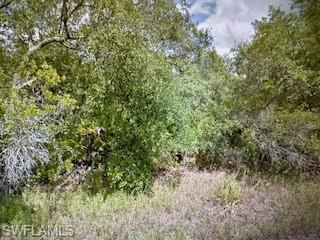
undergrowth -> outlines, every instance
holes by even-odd
[[[239,181],[235,175],[229,175],[224,172],[215,172],[211,173],[183,170],[172,173],[169,177],[157,180],[152,194],[131,195],[121,192],[117,192],[109,195],[99,192],[93,195],[81,190],[66,193],[56,192],[47,193],[39,190],[25,191],[20,195],[1,200],[0,207],[1,211],[0,218],[2,224],[31,224],[37,226],[48,224],[71,225],[75,227],[75,239],[237,239],[277,239],[281,236],[296,236],[320,232],[320,190],[318,186],[318,179],[285,182],[260,179],[254,185],[251,177],[243,178]]]

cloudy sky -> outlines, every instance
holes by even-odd
[[[235,43],[245,40],[249,40],[253,32],[252,22],[257,19],[261,19],[263,16],[267,16],[269,7],[271,5],[280,7],[285,10],[289,10],[290,6],[290,0],[192,0],[190,12],[192,14],[194,21],[198,23],[198,27],[202,29],[205,28],[210,29],[214,37],[214,44],[219,54],[223,55],[229,53],[231,47],[235,45]]]

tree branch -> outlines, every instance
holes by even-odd
[[[79,37],[75,37],[70,34],[68,27],[68,21],[70,17],[84,5],[85,1],[86,0],[81,0],[69,13],[68,4],[68,0],[63,0],[62,2],[62,6],[60,20],[60,27],[59,34],[62,36],[59,36],[48,38],[42,41],[37,44],[30,47],[27,54],[28,58],[30,56],[36,51],[44,47],[49,44],[54,43],[59,43],[65,46],[66,47],[70,48],[71,47],[65,44],[66,40],[75,40],[79,39]]]
[[[71,37],[70,36],[68,29],[67,22],[68,24],[68,5],[67,7],[68,0],[63,0],[61,12],[60,23],[60,34],[62,34],[64,30],[65,34],[66,32],[67,37]]]
[[[72,11],[68,14],[68,18],[70,18],[78,9],[84,5],[84,0],[82,0],[79,2],[80,3],[76,5]]]
[[[59,33],[61,34],[64,32],[66,35],[68,39],[72,39],[72,37],[69,30],[68,23],[69,20],[75,12],[77,12],[81,7],[85,7],[85,0],[82,0],[77,4],[75,6],[72,10],[69,11],[68,6],[68,0],[63,0],[62,5],[60,20],[60,28]]]
[[[32,84],[33,83],[38,79],[34,78],[26,82],[19,85],[17,85],[19,83],[16,83],[16,86],[15,84],[14,87],[15,88],[18,90],[23,88],[27,86],[31,86]]]
[[[35,45],[30,47],[27,53],[28,58],[30,56],[36,51],[44,47],[49,44],[54,43],[60,43],[66,40],[66,38],[65,37],[57,36],[59,37],[55,36],[57,37],[53,37],[45,39],[37,44]]]
[[[14,0],[4,0],[4,1],[0,3],[0,9],[8,7],[13,1]]]

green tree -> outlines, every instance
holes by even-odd
[[[3,154],[10,145],[10,139],[17,136],[15,129],[24,125],[20,121],[28,122],[36,118],[42,119],[46,116],[56,116],[48,122],[33,121],[37,132],[44,127],[50,132],[50,141],[43,141],[42,145],[30,147],[43,149],[46,153],[45,163],[51,160],[50,164],[40,170],[39,174],[50,180],[61,174],[70,170],[70,163],[75,165],[86,164],[102,172],[112,189],[123,189],[130,192],[146,191],[151,185],[154,158],[172,151],[194,149],[199,140],[199,130],[197,122],[202,116],[195,113],[202,107],[195,101],[204,101],[197,87],[198,79],[206,77],[199,71],[187,77],[201,60],[203,51],[208,52],[211,40],[208,33],[197,30],[186,11],[182,12],[178,10],[174,2],[169,0],[152,1],[74,0],[38,1],[9,1],[5,0],[0,3],[1,35],[3,40],[0,45],[0,66],[1,93],[0,119],[6,134],[1,135],[1,147]],[[21,157],[16,161],[10,161],[10,168],[17,170],[25,158]],[[36,163],[28,167],[28,174],[23,174],[14,185],[21,181],[32,173]],[[1,170],[9,167],[4,154],[1,159]],[[39,159],[31,154],[30,159],[37,163]],[[191,99],[190,94],[197,99]]]
[[[243,118],[246,125],[251,127],[253,135],[261,150],[261,160],[268,161],[274,160],[275,164],[285,165],[282,170],[287,171],[287,164],[310,170],[308,166],[313,165],[313,172],[319,172],[319,153],[318,149],[319,137],[319,129],[315,121],[319,116],[320,77],[319,70],[319,13],[319,1],[293,1],[293,11],[288,13],[272,8],[268,17],[260,21],[255,22],[255,34],[252,42],[240,45],[235,51],[236,56],[233,63],[234,70],[237,75],[232,82],[235,99],[235,111],[240,117],[244,112],[247,117]],[[309,144],[308,150],[304,147]]]

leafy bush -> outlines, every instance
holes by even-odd
[[[46,164],[51,160],[51,156],[55,153],[50,152],[50,147],[55,146],[55,137],[61,129],[62,118],[75,102],[69,95],[59,95],[54,92],[53,88],[57,86],[62,80],[55,70],[51,66],[45,63],[39,66],[34,62],[31,62],[21,66],[22,70],[21,75],[16,76],[16,82],[10,92],[10,96],[4,103],[5,114],[0,120],[1,124],[0,147],[0,191],[8,192],[17,188],[21,182],[31,175],[36,166]],[[25,83],[19,83],[22,76],[30,80]],[[24,69],[30,67],[30,72],[24,73]],[[31,88],[35,95],[28,94]],[[41,87],[33,82],[37,80]]]
[[[23,225],[29,225],[40,226],[48,222],[54,209],[55,202],[53,198],[48,196],[44,193],[28,191],[19,196],[17,195],[12,195],[9,197],[0,199],[0,224]]]
[[[25,204],[21,197],[11,196],[10,198],[2,199],[0,199],[0,223],[3,224],[8,224],[12,223],[12,221],[16,219],[20,219],[21,223],[28,224],[30,220],[30,216],[32,212],[30,208]]]
[[[286,173],[299,172],[303,171],[318,175],[320,170],[319,133],[320,129],[319,116],[316,112],[298,110],[291,112],[284,110],[275,110],[262,117],[260,121],[256,125],[254,137],[258,144],[262,153],[265,157],[266,161],[270,161],[271,172],[278,173]]]
[[[147,192],[152,185],[152,176],[153,166],[149,151],[141,142],[137,139],[134,142],[130,142],[131,146],[129,145],[121,146],[117,146],[113,151],[108,159],[106,167],[106,172],[110,186],[113,190],[123,190],[132,193]]]

